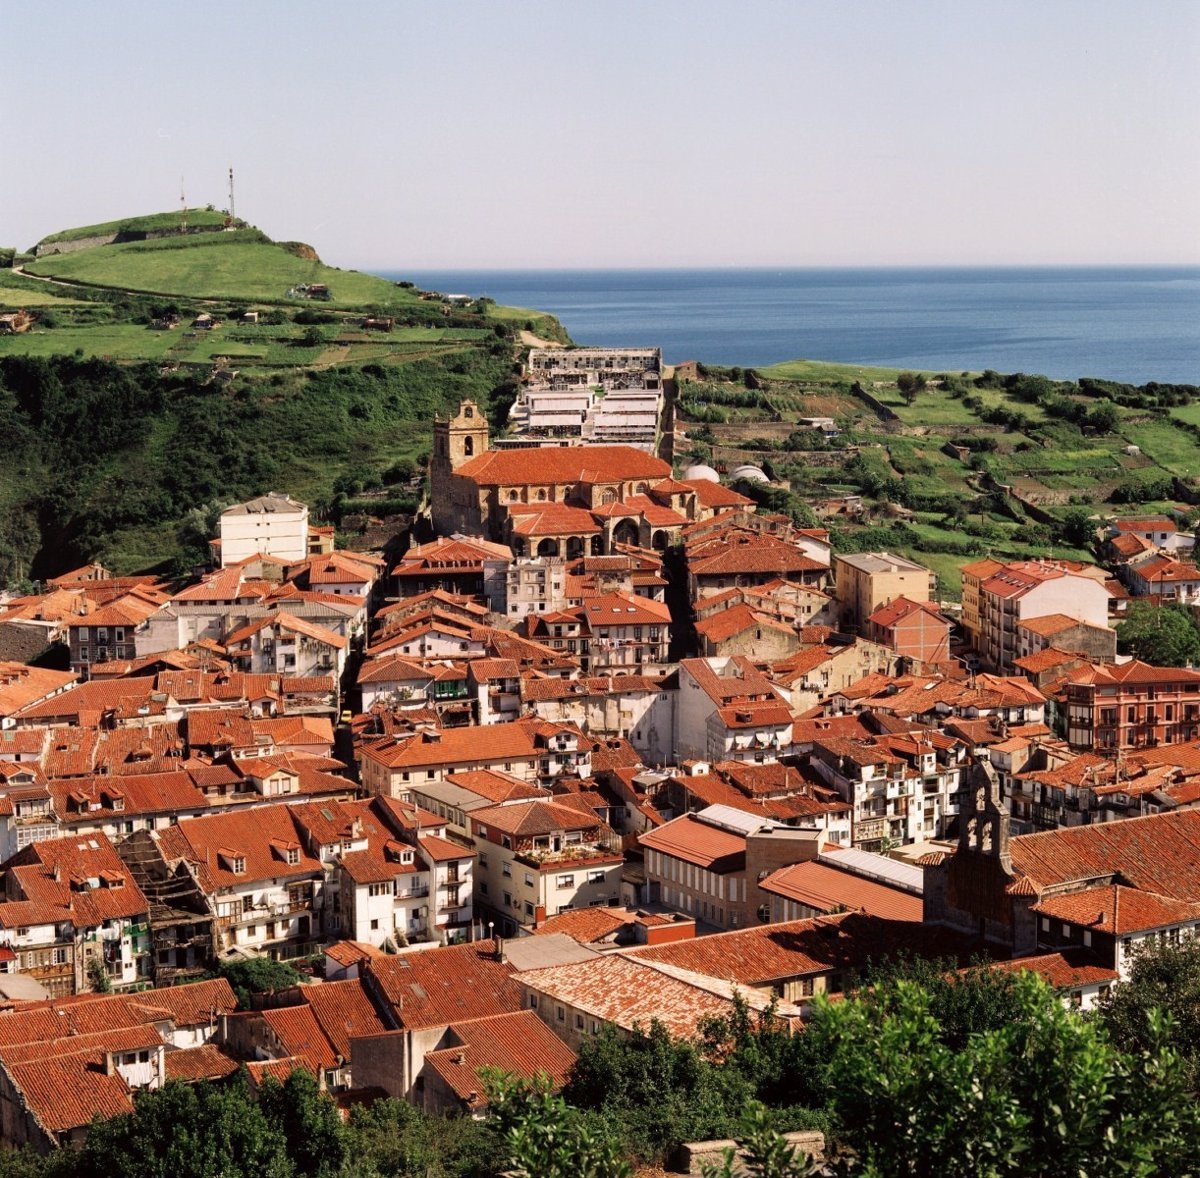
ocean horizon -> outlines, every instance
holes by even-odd
[[[1143,265],[1065,266],[778,267],[555,269],[374,269],[370,272],[448,293],[470,294],[557,315],[577,344],[660,346],[668,363],[692,359],[718,364],[762,367],[794,358],[940,371],[994,370],[1036,372],[1061,380],[1089,376],[1132,382],[1200,383],[1200,266]]]

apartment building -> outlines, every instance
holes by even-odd
[[[841,607],[843,624],[852,627],[865,627],[872,614],[902,596],[915,603],[928,602],[934,597],[936,577],[928,568],[908,559],[888,552],[837,554],[833,556],[833,573],[835,581],[835,595]]]
[[[976,648],[986,666],[1002,674],[1011,673],[1015,660],[1024,654],[1018,632],[1021,623],[1050,615],[1062,615],[1101,629],[1106,629],[1111,595],[1105,584],[1105,572],[1095,566],[1069,561],[1028,560],[1006,564],[984,576],[992,562],[978,562],[973,568],[977,584],[973,587],[970,607],[964,591],[963,624],[975,639]]]
[[[1073,749],[1113,751],[1144,748],[1195,740],[1200,733],[1200,671],[1181,668],[1154,667],[1136,660],[1121,665],[1080,667],[1069,674],[1064,683],[1068,742]]]
[[[470,812],[469,821],[475,848],[477,903],[510,936],[520,927],[532,927],[547,916],[578,908],[608,906],[618,904],[624,860],[619,837],[590,810],[575,807],[557,799],[515,798]]]

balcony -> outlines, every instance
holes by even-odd
[[[430,888],[427,886],[423,887],[416,887],[397,891],[395,894],[395,900],[404,900],[421,898],[426,897],[430,894]]]

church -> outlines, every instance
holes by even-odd
[[[440,535],[465,534],[509,545],[516,556],[564,556],[607,555],[623,545],[662,550],[680,542],[683,527],[729,509],[753,510],[752,500],[716,483],[704,480],[676,481],[667,462],[629,445],[545,446],[490,450],[487,418],[474,401],[465,400],[453,418],[434,422],[434,447],[430,469],[433,525]]]

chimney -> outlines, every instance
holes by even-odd
[[[494,960],[501,962],[506,961],[505,952],[505,939],[501,936],[495,936]]]

